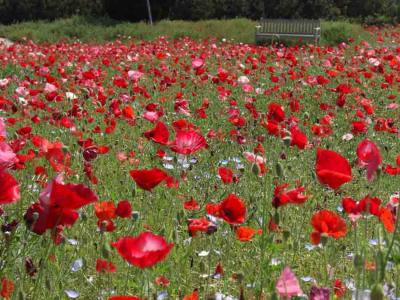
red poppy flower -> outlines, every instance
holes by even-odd
[[[99,220],[96,222],[98,227],[99,228],[101,232],[113,232],[115,229],[116,228],[114,222],[110,219],[106,219],[108,220]]]
[[[217,275],[222,275],[224,274],[224,270],[222,264],[219,262],[216,267],[214,272],[214,276]]]
[[[179,188],[179,179],[175,178],[171,176],[167,176],[165,179],[165,183],[168,188]]]
[[[358,164],[362,167],[367,166],[367,177],[368,181],[372,181],[375,173],[382,161],[382,159],[379,148],[371,141],[368,139],[364,139],[357,147]]]
[[[205,147],[207,147],[207,143],[204,137],[199,133],[194,130],[188,130],[184,131],[179,129],[176,134],[175,139],[170,146],[171,150],[180,154],[189,155],[194,153],[200,150]]]
[[[349,214],[350,219],[354,222],[355,221],[360,217],[361,217],[361,214],[365,212],[367,208],[367,204],[368,204],[365,198],[358,202],[349,197],[347,197],[342,199],[342,206],[344,210],[347,214]]]
[[[347,94],[351,93],[353,89],[351,85],[345,84],[340,84],[336,87],[335,91],[342,94]]]
[[[335,189],[339,188],[343,184],[352,180],[352,174],[350,165],[348,161],[343,157],[339,154],[333,151],[318,148],[317,151],[316,168],[316,172],[318,179],[321,183],[329,186],[330,188]]]
[[[49,183],[39,196],[39,201],[31,205],[26,212],[24,216],[25,221],[29,229],[38,234],[43,234],[48,229],[52,229],[58,226],[72,226],[79,216],[78,212],[76,210],[86,205],[97,201],[97,196],[87,187],[81,184],[63,184],[60,177],[58,177]]]
[[[164,145],[168,144],[169,136],[169,132],[167,126],[162,122],[158,122],[153,129],[145,132],[144,135],[146,138],[151,140],[156,143],[158,143]]]
[[[368,130],[367,123],[364,121],[356,121],[352,122],[352,132],[353,134],[366,133]]]
[[[313,215],[311,220],[311,224],[315,230],[311,235],[311,239],[314,244],[319,244],[321,235],[326,235],[335,239],[340,238],[345,236],[347,231],[346,224],[344,220],[334,212],[327,210],[321,210]]]
[[[340,279],[336,279],[334,285],[334,291],[335,295],[337,298],[341,298],[345,296],[346,292],[346,285],[345,287]]]
[[[361,200],[362,201],[366,201],[370,214],[379,217],[379,208],[381,204],[382,201],[379,198],[375,197],[371,197],[368,195]]]
[[[3,298],[7,299],[11,299],[10,298],[13,292],[14,287],[14,283],[12,281],[5,278],[2,279],[2,284],[0,294]]]
[[[226,184],[232,183],[234,180],[233,171],[231,169],[223,167],[219,167],[218,169],[218,173],[221,178],[222,182]]]
[[[197,289],[195,289],[191,294],[184,296],[183,300],[198,300],[199,298],[199,293]]]
[[[304,133],[297,128],[296,127],[292,127],[290,130],[291,134],[291,141],[290,145],[293,146],[297,146],[300,150],[305,149],[305,146],[306,148],[308,142],[307,137]]]
[[[200,208],[200,207],[197,201],[193,198],[192,198],[189,200],[184,202],[184,209],[187,210],[199,210]]]
[[[118,204],[115,212],[118,217],[123,218],[130,218],[132,214],[132,207],[129,201],[125,200],[121,200]]]
[[[96,272],[99,272],[112,273],[116,272],[116,268],[114,264],[110,261],[109,261],[102,259],[97,259],[96,262]]]
[[[387,165],[384,170],[384,172],[390,175],[400,175],[400,153],[398,156],[397,154],[396,161],[397,167],[394,167],[390,165]]]
[[[214,225],[206,218],[204,217],[201,218],[197,219],[190,219],[188,222],[188,230],[191,236],[194,237],[196,236],[197,232],[205,232],[205,233],[209,232],[210,226]]]
[[[253,238],[256,233],[259,234],[263,233],[262,232],[262,230],[256,230],[250,227],[246,226],[241,226],[237,228],[235,232],[236,234],[236,239],[240,241],[249,241]]]
[[[135,113],[132,107],[131,106],[127,106],[122,109],[122,114],[123,112],[124,117],[131,120],[135,118]]]
[[[50,196],[48,204],[52,205],[53,204],[63,208],[64,209],[78,209],[93,202],[97,202],[97,197],[89,188],[82,184],[73,184],[69,183],[65,184],[57,180],[53,180],[52,185]]]
[[[285,120],[285,114],[283,108],[280,104],[272,102],[268,106],[268,111],[267,118],[268,116],[268,121],[273,121],[278,123],[281,122]]]
[[[384,172],[387,174],[394,176],[396,175],[400,175],[400,167],[394,167],[390,165],[388,165],[384,168]]]
[[[169,279],[162,275],[155,277],[155,284],[159,286],[165,286],[163,287],[169,286],[170,283]]]
[[[246,213],[246,207],[242,199],[233,194],[230,194],[220,203],[219,208],[219,217],[223,219],[230,224],[240,224],[244,222]]]
[[[97,202],[94,206],[95,213],[97,218],[101,221],[106,220],[110,220],[116,217],[116,209],[114,204],[110,201],[103,201],[101,202]]]
[[[0,205],[7,204],[9,204],[17,202],[20,198],[20,192],[18,183],[16,179],[10,174],[6,172],[2,171],[0,171]]]
[[[308,198],[309,197],[304,194],[305,188],[306,187],[300,186],[294,189],[287,191],[285,191],[288,186],[288,184],[283,184],[275,187],[274,191],[273,206],[273,207],[277,208],[284,205],[291,203],[292,204],[303,204]]]
[[[168,175],[163,171],[157,168],[154,168],[149,170],[142,169],[144,170],[131,170],[130,173],[131,176],[139,187],[145,190],[151,190],[167,178]]]
[[[277,136],[281,133],[281,129],[280,126],[277,122],[273,121],[262,121],[261,125],[265,128],[267,129],[269,135]]]
[[[111,245],[116,248],[123,259],[127,261],[131,264],[143,269],[144,268],[150,267],[164,260],[172,248],[173,244],[168,244],[162,236],[156,235],[150,232],[144,232],[139,235],[140,236],[134,237],[129,236],[121,238],[116,242]]]
[[[208,203],[206,205],[206,212],[211,215],[215,216],[219,216],[219,210],[220,204]]]
[[[392,213],[389,209],[385,207],[381,207],[379,211],[379,219],[383,224],[385,228],[388,232],[393,233],[395,229],[395,218]]]

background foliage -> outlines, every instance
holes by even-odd
[[[150,0],[153,14],[154,20],[169,19],[197,20],[242,17],[257,19],[261,17],[290,18],[322,18],[326,19],[353,18],[371,24],[397,22],[400,15],[400,0],[255,0],[251,1],[243,0]],[[6,24],[23,21],[44,19],[49,20],[75,15],[108,16],[117,20],[139,21],[147,19],[146,0],[138,0],[134,1],[128,0],[0,0],[0,22]]]

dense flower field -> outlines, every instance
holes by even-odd
[[[198,41],[183,39],[173,41],[162,37],[152,42],[109,43],[102,45],[75,43],[37,44],[29,42],[0,47],[0,201],[1,206],[0,295],[6,299],[275,299],[305,298],[310,299],[379,299],[400,297],[400,228],[398,215],[400,176],[400,31],[372,29],[374,44],[350,42],[333,47],[323,46],[264,47],[211,40]]]

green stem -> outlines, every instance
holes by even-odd
[[[398,232],[399,232],[400,222],[400,215],[397,210],[396,217],[395,230],[394,230],[391,242],[388,249],[387,253],[384,260],[384,265],[383,271],[382,269],[383,274],[385,273],[386,267],[387,264],[391,253],[393,249],[394,243],[397,238]],[[383,276],[381,278],[385,276],[383,275]]]
[[[262,203],[263,203],[262,216],[262,233],[260,251],[261,249],[260,268],[261,273],[260,284],[260,290],[259,299],[263,298],[262,297],[263,290],[265,278],[264,274],[266,273],[266,270],[263,270],[263,269],[265,262],[265,247],[267,232],[267,186],[268,186],[265,181],[264,182],[264,195]]]

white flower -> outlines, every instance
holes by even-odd
[[[349,141],[353,139],[354,138],[353,134],[349,133],[346,134],[342,136],[342,140],[347,141]]]
[[[204,257],[208,256],[210,252],[208,251],[202,251],[197,255],[200,257]]]
[[[247,84],[249,84],[250,81],[248,77],[246,76],[240,76],[237,81],[238,81],[238,83],[242,85]]]
[[[77,99],[77,95],[73,94],[75,93],[70,92],[66,92],[66,98],[69,100]]]

